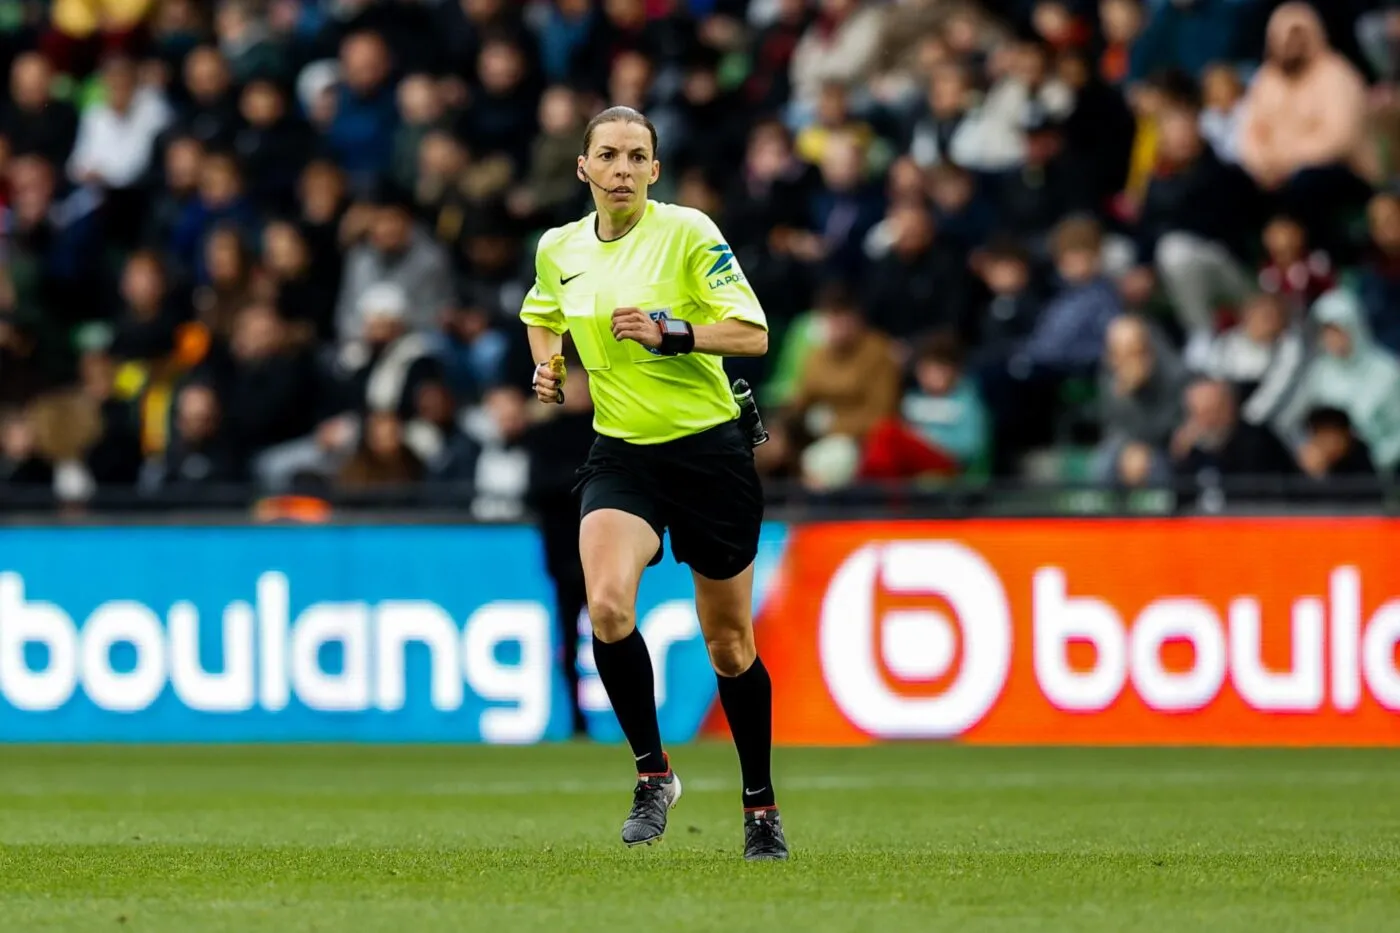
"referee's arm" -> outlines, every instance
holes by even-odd
[[[694,352],[720,356],[757,357],[767,354],[769,343],[766,316],[752,287],[719,229],[708,216],[695,211],[687,257],[693,292],[697,300],[708,308],[715,319],[714,323],[696,325]]]
[[[768,349],[768,332],[762,326],[732,317],[712,324],[702,324],[694,327],[695,343],[694,352],[722,356],[745,357],[757,357],[765,355]]]
[[[536,281],[524,299],[519,318],[527,325],[527,337],[533,359],[536,364],[535,385],[537,397],[542,401],[556,400],[557,381],[548,365],[551,359],[562,352],[564,334],[567,329],[567,321],[557,297],[548,287],[549,278],[541,247],[536,254]]]
[[[531,324],[527,326],[528,340],[533,359],[537,365],[549,362],[556,355],[562,353],[563,341],[562,335],[545,326]]]
[[[544,242],[543,238],[536,252],[536,280],[524,299],[519,317],[527,326],[528,339],[534,361],[538,364],[546,362],[562,351],[563,335],[568,329],[567,320],[557,296],[549,286],[551,281],[549,264],[545,257]]]

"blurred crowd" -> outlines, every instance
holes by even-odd
[[[1364,0],[675,0],[0,0],[0,217],[0,491],[47,490],[72,503],[112,488],[150,497],[246,484],[268,492],[470,487],[481,514],[509,518],[524,500],[568,493],[568,464],[589,442],[585,373],[559,412],[526,402],[531,358],[517,316],[540,232],[590,209],[573,169],[585,120],[608,104],[633,105],[657,123],[664,174],[652,196],[702,209],[716,219],[767,310],[773,334],[768,358],[729,362],[757,388],[773,440],[758,451],[764,473],[820,491],[868,482],[1031,476],[1139,487],[1199,476],[1377,477],[1400,463],[1400,190],[1393,185],[1400,134],[1400,2]]]

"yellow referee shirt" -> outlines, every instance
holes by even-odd
[[[588,378],[595,409],[594,427],[597,433],[639,444],[659,444],[705,430],[739,416],[720,357],[697,353],[665,357],[631,340],[618,341],[612,336],[611,317],[617,307],[638,307],[655,319],[678,318],[699,325],[735,318],[768,329],[764,312],[717,226],[707,215],[691,208],[649,201],[639,222],[622,238],[604,243],[595,234],[595,214],[547,232],[538,243],[535,283],[522,305],[521,320],[560,334],[569,331]]]

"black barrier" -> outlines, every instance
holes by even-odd
[[[1386,479],[1350,477],[1321,481],[1306,477],[1205,477],[1177,481],[1171,485],[1136,488],[1009,481],[970,483],[857,485],[833,491],[816,491],[789,481],[766,484],[769,517],[774,520],[803,521],[870,518],[1088,517],[1287,514],[1388,515],[1400,513],[1400,486]],[[527,501],[483,493],[470,483],[409,485],[357,491],[328,490],[313,497],[272,495],[253,486],[233,485],[144,493],[129,489],[102,489],[82,502],[62,501],[47,490],[0,486],[0,522],[7,524],[189,523],[279,521],[498,524],[533,520]]]

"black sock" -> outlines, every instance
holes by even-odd
[[[717,676],[720,698],[740,761],[743,784],[743,805],[745,809],[770,808],[776,806],[771,776],[772,718],[772,689],[770,676],[761,660],[757,656],[749,669],[736,677]]]
[[[648,649],[639,631],[635,628],[628,636],[614,643],[604,643],[594,635],[593,642],[595,665],[619,723],[631,747],[639,774],[664,774],[668,769],[660,738],[655,701],[653,668]]]

